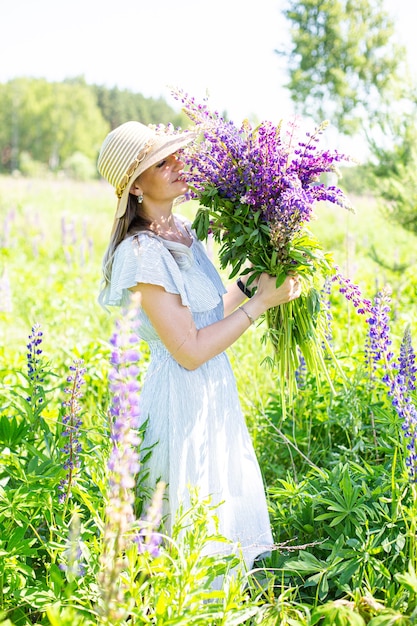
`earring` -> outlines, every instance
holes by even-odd
[[[140,194],[137,196],[137,200],[138,204],[141,204],[143,201],[143,196],[144,195]]]

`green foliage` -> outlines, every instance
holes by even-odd
[[[339,185],[345,192],[348,196],[364,196],[367,194],[375,191],[374,185],[372,183],[371,175],[366,166],[362,165],[355,165],[357,166],[341,167],[339,169],[340,176]]]
[[[339,130],[347,134],[354,134],[360,125],[364,124],[364,118],[371,120],[374,112],[379,110],[382,102],[387,102],[392,96],[404,56],[404,49],[393,44],[394,24],[383,7],[383,0],[289,0],[288,6],[283,13],[290,23],[292,43],[290,49],[278,51],[287,58],[290,79],[288,85],[292,99],[307,116],[312,115],[317,123],[330,118]]]
[[[16,78],[0,86],[0,104],[1,116],[0,145],[3,156],[2,161],[2,168],[7,171],[19,170],[21,152],[27,152],[33,160],[44,164],[53,171],[59,169],[63,161],[76,152],[80,152],[91,158],[95,159],[99,148],[108,128],[96,103],[91,89],[84,85],[74,85],[63,83],[51,83],[41,79]]]
[[[163,99],[146,98],[142,95],[126,90],[95,85],[88,85],[82,77],[66,80],[60,83],[39,79],[22,77],[14,79],[0,85],[0,172],[13,172],[17,170],[27,176],[38,176],[43,170],[55,172],[64,170],[69,176],[78,180],[85,180],[97,177],[95,163],[102,142],[109,129],[134,118],[146,124],[173,123],[175,127],[185,123],[185,115],[175,112]]]
[[[116,87],[110,88],[92,84],[91,89],[95,93],[98,105],[103,116],[111,128],[113,128],[129,120],[138,120],[145,124],[158,124],[162,123],[166,124],[170,122],[175,126],[183,126],[182,122],[186,119],[182,114],[174,112],[170,106],[162,99],[146,98],[141,93],[134,93],[128,90],[122,90]]]
[[[414,96],[414,102],[411,113],[395,116],[391,116],[381,121],[380,127],[383,135],[379,142],[374,139],[370,143],[372,158],[367,168],[374,193],[379,200],[384,215],[393,223],[400,225],[406,230],[416,235],[417,231],[417,150],[416,146],[417,136],[417,129],[415,123],[416,104]]]
[[[63,164],[63,170],[68,177],[75,180],[86,181],[93,179],[96,173],[96,165],[94,161],[90,159],[80,152],[76,152],[66,159]]]
[[[253,327],[229,350],[245,414],[265,479],[277,549],[247,573],[239,556],[227,555],[228,542],[216,533],[216,509],[194,494],[191,509],[179,513],[172,537],[166,539],[161,554],[154,559],[127,546],[119,581],[123,588],[121,624],[194,624],[268,626],[357,625],[383,626],[415,623],[417,602],[416,551],[417,491],[405,472],[401,425],[380,382],[370,378],[364,357],[366,323],[335,290],[330,295],[333,346],[347,379],[331,368],[333,391],[325,380],[318,389],[314,377],[305,375],[284,420],[276,373],[260,364],[268,355],[267,345],[259,343],[263,328]],[[100,279],[100,264],[114,212],[113,197],[101,184],[51,180],[33,181],[4,177],[0,179],[0,207],[3,229],[0,238],[0,278],[6,268],[10,279],[11,310],[0,310],[0,591],[0,624],[7,626],[104,626],[106,621],[100,610],[100,573],[107,484],[109,394],[107,387],[109,345],[115,315],[102,311],[96,301]],[[390,282],[393,287],[392,341],[395,353],[406,322],[415,328],[416,273],[410,257],[410,238],[383,218],[370,198],[358,199],[356,216],[341,214],[321,205],[314,227],[339,264],[362,286],[364,294],[372,296],[377,286]],[[67,503],[58,501],[58,486],[64,475],[62,421],[68,367],[74,358],[83,358],[87,370],[82,403],[81,460]],[[25,346],[31,326],[39,321],[45,334],[37,381],[27,375]],[[227,551],[224,557],[209,555],[206,542],[214,536]],[[179,208],[191,218],[196,206],[189,204]],[[223,575],[225,584],[217,590],[212,580]],[[372,245],[385,266],[368,254]],[[140,511],[142,492],[139,480],[136,507]],[[399,273],[395,268],[395,261],[406,267]]]

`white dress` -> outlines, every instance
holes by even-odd
[[[154,486],[159,479],[166,483],[168,496],[166,506],[168,532],[180,502],[187,508],[189,501],[189,486],[196,487],[201,498],[210,496],[213,504],[221,503],[216,512],[219,522],[219,533],[234,543],[213,545],[211,552],[240,550],[249,570],[257,556],[271,549],[273,542],[261,473],[239,403],[235,379],[226,353],[221,353],[193,371],[188,371],[175,361],[160,340],[144,311],[140,310],[139,336],[150,345],[150,361],[141,393],[141,414],[143,420],[149,419],[143,447],[157,443],[149,461],[149,485]],[[204,247],[194,234],[191,247],[165,240],[151,233],[143,232],[124,240],[117,248],[114,260],[110,287],[103,303],[111,305],[125,305],[129,298],[128,288],[139,282],[160,285],[169,293],[179,294],[183,305],[190,308],[197,328],[201,328],[223,318],[223,295],[226,291],[217,271],[206,254]]]

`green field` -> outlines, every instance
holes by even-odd
[[[185,522],[179,519],[174,543],[168,543],[158,558],[123,547],[123,555],[106,553],[106,514],[109,446],[108,407],[109,340],[119,313],[102,310],[97,301],[101,277],[101,259],[109,237],[116,200],[111,188],[102,182],[77,183],[57,178],[35,180],[19,177],[0,177],[0,540],[0,625],[181,624],[249,624],[282,625],[344,624],[380,626],[417,623],[416,484],[407,476],[405,439],[401,422],[382,379],[381,363],[372,372],[366,361],[368,324],[334,286],[329,297],[333,347],[346,378],[333,370],[335,393],[308,373],[302,375],[299,392],[283,420],[276,376],[263,362],[269,349],[262,340],[263,326],[251,329],[229,351],[244,410],[265,479],[277,549],[260,570],[228,583],[220,594],[211,591],[211,576],[226,573],[232,562],[200,556],[207,534],[207,519],[214,514],[208,503],[199,501],[188,515],[193,531],[183,531]],[[397,360],[406,327],[415,335],[417,324],[416,238],[387,221],[373,197],[352,198],[355,214],[326,204],[317,208],[317,220],[310,226],[343,273],[359,286],[365,298],[372,299],[386,285],[391,291],[389,318],[391,348]],[[86,370],[81,404],[80,460],[70,497],[58,503],[58,484],[64,477],[62,409],[69,368],[75,359],[82,359]],[[27,376],[27,342],[35,323],[43,332],[38,382]],[[75,533],[81,553],[69,563],[68,540]],[[409,431],[413,431],[415,392],[408,391]],[[191,203],[178,206],[178,211],[192,219],[196,207]],[[147,351],[144,345],[141,370],[146,368]],[[134,506],[140,511],[140,488]]]

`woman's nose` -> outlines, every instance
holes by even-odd
[[[184,165],[184,163],[181,159],[181,158],[176,155],[172,155],[174,160],[173,166],[174,166],[176,170],[178,170],[183,169]]]

